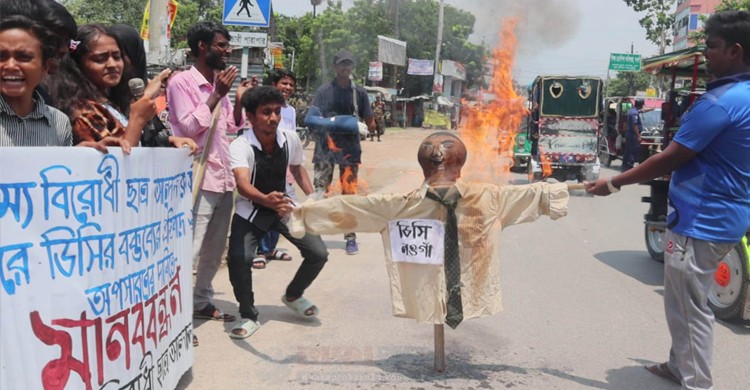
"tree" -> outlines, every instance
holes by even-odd
[[[643,91],[649,87],[652,76],[651,74],[644,72],[618,72],[615,78],[610,80],[606,90],[609,97],[610,96],[634,96],[636,91]]]
[[[674,22],[674,17],[672,13],[672,7],[676,0],[623,0],[626,4],[637,12],[645,12],[645,15],[639,20],[639,24],[646,30],[646,36],[648,40],[659,46],[660,50],[659,53],[664,54],[667,46],[671,44],[670,37]]]

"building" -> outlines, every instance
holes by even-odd
[[[698,30],[702,28],[702,22],[699,16],[703,15],[707,16],[713,13],[715,9],[721,2],[721,0],[677,0],[677,7],[674,16],[675,18],[673,42],[673,51],[685,49],[695,45],[689,39],[689,34],[694,31]]]

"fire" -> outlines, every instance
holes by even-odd
[[[522,121],[528,114],[525,104],[525,98],[518,95],[513,86],[512,68],[517,44],[517,40],[514,31],[517,24],[517,18],[508,18],[501,23],[503,27],[500,33],[500,42],[497,48],[493,50],[494,72],[488,92],[494,94],[496,99],[486,104],[480,101],[480,106],[468,110],[466,121],[460,132],[469,154],[469,159],[464,170],[468,179],[499,184],[507,183],[513,159],[513,149],[515,138]]]
[[[340,152],[342,148],[338,148],[335,144],[333,140],[330,136],[327,136],[327,141],[329,149],[333,152]]]
[[[352,179],[353,173],[351,166],[346,166],[340,175],[340,179],[337,184],[334,180],[327,189],[325,195],[327,197],[340,193],[341,194],[348,194],[367,193],[368,185],[366,181],[358,174],[356,179]],[[329,149],[333,152],[340,152],[343,150],[338,147],[330,136],[328,136],[327,141]]]

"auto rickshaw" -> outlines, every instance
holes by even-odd
[[[574,180],[581,182],[585,180],[595,180],[599,177],[598,144],[601,124],[600,120],[601,98],[603,82],[600,78],[584,76],[537,76],[530,89],[529,100],[531,107],[531,115],[527,118],[528,140],[532,141],[528,171],[529,181],[536,181],[551,177],[559,181]]]
[[[708,78],[705,68],[705,60],[702,55],[703,45],[650,58],[643,61],[644,71],[671,76],[671,86],[667,101],[662,104],[663,134],[661,145],[652,149],[650,153],[657,153],[666,148],[679,127],[679,122],[682,115],[702,92],[698,87],[699,80]],[[727,320],[743,317],[750,320],[750,260],[749,233],[721,261],[714,276],[714,282],[708,294],[708,303],[717,318]],[[641,199],[649,205],[648,213],[644,215],[644,233],[647,250],[653,260],[664,262],[665,235],[668,204],[669,175],[646,183],[650,188],[650,196]],[[677,76],[691,78],[690,88],[680,90],[675,87]]]

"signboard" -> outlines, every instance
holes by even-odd
[[[223,21],[223,25],[249,26],[268,27],[270,20],[270,4],[271,0],[224,0]]]
[[[383,62],[369,62],[368,73],[368,80],[373,81],[383,81]]]
[[[609,66],[609,70],[625,72],[639,72],[641,69],[641,55],[639,54],[615,53],[611,53],[610,56]]]
[[[233,31],[229,33],[231,37],[230,45],[235,47],[262,48],[266,48],[268,45],[268,34],[260,32],[237,32]]]
[[[152,148],[133,148],[131,156],[123,156],[120,148],[111,148],[106,156],[91,148],[19,148],[5,148],[0,155],[0,166],[14,168],[0,170],[0,321],[0,389],[174,389],[180,378],[192,365],[192,278],[191,274],[192,234],[192,159],[184,149]]]

